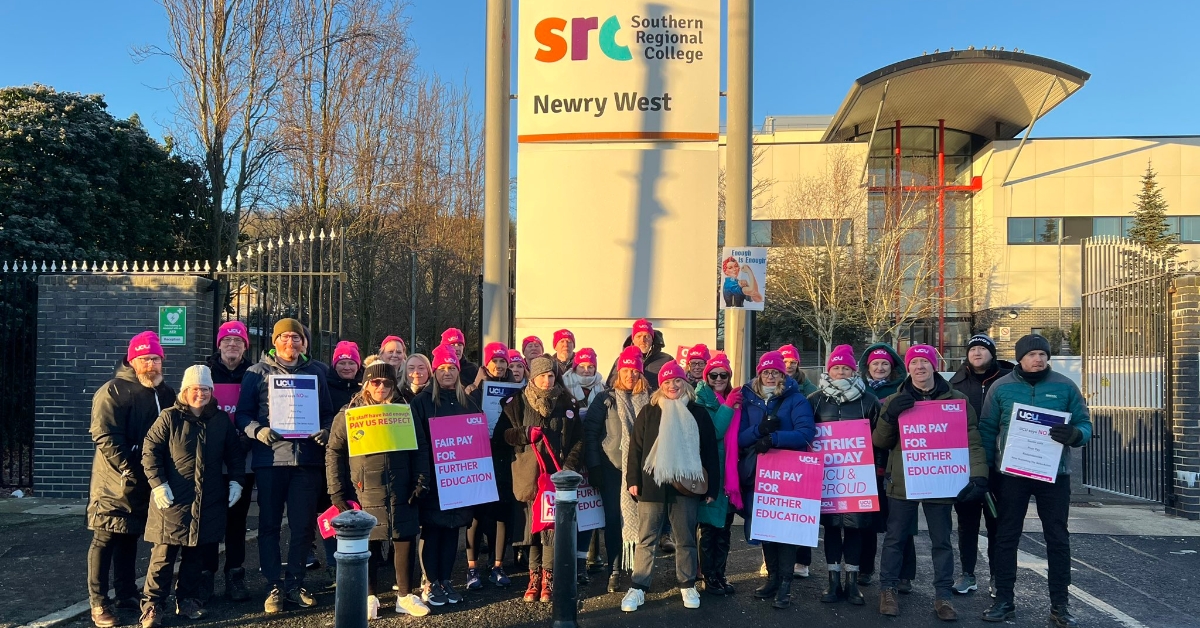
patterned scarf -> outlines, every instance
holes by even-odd
[[[621,567],[627,571],[632,569],[634,549],[639,539],[639,521],[637,503],[629,493],[625,480],[627,476],[627,454],[630,442],[630,437],[636,416],[649,402],[649,394],[644,392],[637,394],[627,391],[613,390],[612,393],[621,426],[620,448],[621,456],[621,489],[620,494],[622,522],[622,552]]]
[[[821,393],[839,405],[854,401],[860,398],[865,389],[865,385],[858,373],[847,379],[832,380],[826,372],[820,376],[819,389]]]

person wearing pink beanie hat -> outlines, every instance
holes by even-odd
[[[574,370],[575,366],[574,362],[576,342],[574,334],[569,329],[561,329],[553,333],[553,353],[548,354],[552,361],[552,369],[560,382],[566,374]]]
[[[714,595],[727,595],[737,592],[726,576],[732,525],[736,508],[731,508],[729,498],[724,489],[725,477],[724,471],[709,480],[721,483],[714,502],[701,504],[697,516],[699,527],[698,543],[701,563],[701,572],[705,581],[705,591]],[[730,451],[736,452],[736,429],[731,429],[735,405],[739,404],[737,390],[732,387],[731,377],[732,371],[727,357],[721,352],[707,360],[696,389],[696,403],[706,410],[714,426],[718,451],[718,467],[725,471]],[[732,457],[736,466],[736,453]]]
[[[331,376],[327,379],[332,406],[339,411],[350,403],[351,398],[361,390],[362,370],[360,352],[357,344],[350,341],[341,341],[335,347],[331,361]]]
[[[822,515],[821,522],[825,529],[825,556],[828,567],[828,585],[821,598],[821,602],[836,603],[843,598],[856,605],[864,605],[864,599],[859,589],[859,575],[865,539],[868,534],[873,537],[874,513],[854,513]],[[832,350],[827,362],[827,373],[822,374],[817,391],[807,398],[813,407],[816,423],[848,420],[868,419],[874,429],[880,408],[879,400],[869,391],[859,375],[853,349],[848,345],[839,345]],[[841,577],[844,571],[845,577],[844,584]]]
[[[735,477],[730,477],[725,489],[734,504],[744,503],[740,487],[753,485],[755,462],[748,459],[775,449],[797,451],[807,450],[816,436],[812,408],[795,379],[786,376],[784,358],[779,351],[771,351],[761,356],[756,371],[758,375],[741,387],[740,412],[737,419],[739,463],[737,469],[750,469],[749,476],[737,473]],[[763,553],[767,570],[767,582],[753,592],[756,598],[774,599],[773,606],[778,609],[789,608],[791,587],[794,575],[798,546],[773,542],[763,542]],[[727,478],[731,465],[727,464]]]
[[[807,396],[816,390],[816,385],[801,367],[801,357],[799,349],[793,345],[789,344],[785,344],[777,350],[783,358],[785,366],[785,374],[795,380],[800,387],[802,393]]]
[[[545,354],[544,345],[542,341],[539,337],[530,335],[522,340],[521,349],[521,353],[525,359],[527,366],[529,361]]]
[[[392,365],[398,373],[402,372],[405,367],[407,359],[407,350],[405,342],[398,336],[392,335],[388,335],[381,342],[378,355],[379,359]]]
[[[476,381],[480,367],[466,358],[465,351],[465,334],[457,328],[448,328],[441,335],[441,346],[452,348],[458,360],[458,365],[461,383],[466,387]]]
[[[698,344],[688,349],[686,356],[686,366],[689,383],[694,384],[703,380],[703,373],[711,356],[711,354],[707,346],[703,344]]]
[[[527,361],[520,351],[515,349],[510,349],[508,355],[510,371],[511,381],[515,383],[526,383],[526,374],[528,367]]]

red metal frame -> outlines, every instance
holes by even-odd
[[[937,152],[937,183],[933,185],[914,185],[904,186],[901,180],[902,158],[902,124],[900,120],[895,120],[894,137],[894,184],[890,186],[869,186],[868,191],[873,192],[895,193],[892,215],[895,227],[899,224],[904,192],[926,193],[933,192],[937,194],[938,275],[937,286],[939,301],[937,346],[939,353],[944,353],[945,310],[945,192],[976,192],[982,189],[982,176],[973,176],[969,185],[946,185],[945,170],[945,120],[940,118],[938,129]],[[896,268],[899,268],[901,251],[898,242],[896,250]],[[899,319],[899,304],[900,296],[898,292],[895,296],[896,302],[896,318]]]

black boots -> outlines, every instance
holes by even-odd
[[[754,591],[755,597],[759,599],[770,599],[775,596],[780,587],[781,577],[779,550],[778,544],[769,542],[763,544],[763,548],[764,562],[767,569],[767,580],[765,584]]]
[[[1014,602],[1008,601],[1004,601],[997,599],[990,608],[985,611],[982,616],[983,621],[990,622],[1002,622],[1014,619],[1016,614]],[[1051,617],[1053,622],[1053,607],[1052,608],[1052,613]]]
[[[1075,628],[1078,624],[1077,620],[1072,616],[1067,605],[1052,605],[1050,615],[1050,622],[1056,628]]]
[[[828,573],[828,584],[826,589],[819,600],[824,603],[837,603],[844,593],[841,584],[841,569],[835,570],[831,568]]]
[[[866,602],[859,588],[858,570],[852,571],[846,570],[843,589],[845,597],[851,604],[858,605],[862,605]]]
[[[249,600],[251,595],[245,583],[245,572],[244,568],[234,568],[225,573],[225,593],[232,601],[239,602]]]
[[[790,605],[790,591],[793,581],[793,577],[783,576],[780,579],[775,595],[774,601],[772,605],[774,609],[787,609]]]

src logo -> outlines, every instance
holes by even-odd
[[[633,57],[628,46],[616,44],[616,34],[621,28],[619,19],[614,15],[609,17],[600,26],[598,17],[578,17],[570,19],[570,45],[565,35],[568,23],[566,19],[554,17],[543,19],[535,26],[534,37],[540,46],[535,55],[535,60],[547,63],[561,61],[570,50],[572,61],[588,60],[589,56],[589,47],[590,31],[599,29],[598,41],[602,54],[615,61],[630,61]]]

